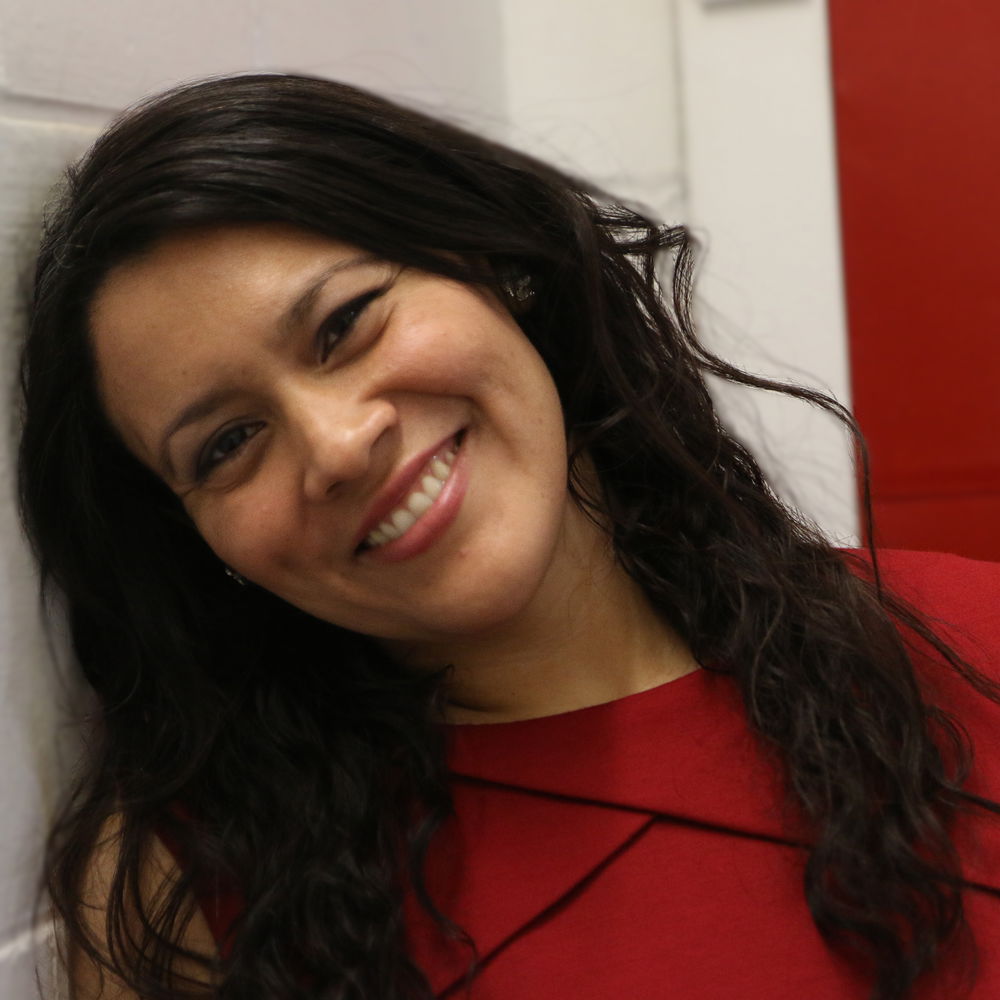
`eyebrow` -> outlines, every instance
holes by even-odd
[[[331,278],[340,273],[377,263],[380,259],[372,254],[360,254],[354,257],[336,263],[326,268],[317,275],[289,307],[279,322],[279,328],[283,333],[288,333],[300,327],[306,320],[314,307],[317,298]]]
[[[277,325],[280,334],[287,335],[304,324],[315,306],[316,300],[328,282],[336,275],[376,263],[381,259],[373,254],[360,254],[345,260],[339,261],[325,268],[315,276],[284,312]],[[160,437],[159,454],[161,465],[166,468],[171,478],[177,478],[168,447],[171,440],[178,431],[204,418],[234,395],[234,391],[213,389],[197,398],[180,411],[167,426]]]

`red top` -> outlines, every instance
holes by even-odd
[[[794,812],[785,806],[778,769],[749,732],[734,685],[723,675],[700,670],[663,686],[604,705],[520,723],[451,726],[450,766],[454,774],[455,817],[439,832],[429,858],[428,882],[439,906],[474,938],[482,967],[466,994],[459,988],[470,957],[467,948],[445,941],[412,901],[408,901],[410,949],[440,997],[467,996],[474,1000],[593,1000],[677,997],[686,1000],[842,1000],[867,996],[871,986],[827,947],[815,928],[803,898],[804,839]],[[951,624],[942,630],[958,651],[991,677],[1000,677],[1000,565],[919,553],[885,553],[884,573],[888,584],[936,619]],[[1000,709],[929,659],[917,657],[928,699],[955,712],[973,738],[977,756],[967,788],[1000,800]],[[955,834],[967,878],[1000,887],[1000,817],[976,813],[960,819]],[[966,913],[981,948],[974,997],[1000,997],[1000,955],[991,946],[1000,930],[1000,900],[974,890],[966,893]],[[947,965],[918,992],[919,998],[958,996],[952,968]],[[227,914],[216,910],[215,931],[225,926]]]

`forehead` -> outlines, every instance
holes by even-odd
[[[131,446],[144,460],[149,428],[178,404],[190,381],[241,363],[241,356],[270,333],[303,286],[321,270],[356,258],[359,251],[318,235],[279,225],[213,227],[179,232],[162,239],[144,253],[117,266],[108,275],[95,296],[89,318],[100,396],[110,419]]]
[[[151,320],[150,300],[162,307],[169,307],[171,318],[178,320],[193,312],[210,317],[222,309],[251,308],[257,300],[267,300],[278,285],[314,260],[349,258],[358,252],[349,247],[316,234],[278,225],[249,225],[192,229],[171,234],[154,243],[151,248],[112,269],[100,287],[93,301],[90,319],[96,348],[109,332],[117,332],[130,321],[141,325]]]

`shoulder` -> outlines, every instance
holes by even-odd
[[[973,683],[927,643],[904,631],[925,703],[944,711],[967,741],[972,753],[963,786],[965,792],[1000,804],[1000,703],[984,691],[1000,689],[1000,563],[965,558],[948,554],[887,550],[877,553],[884,586],[915,609],[939,637],[986,682]],[[952,830],[966,879],[988,885],[997,885],[1000,871],[1000,817],[993,810],[964,808]],[[852,553],[858,571],[866,575],[870,569],[865,553]],[[973,922],[994,928],[996,921],[994,910]],[[952,754],[950,740],[940,743],[947,759]]]
[[[885,586],[920,612],[926,622],[963,657],[988,676],[1000,680],[1000,563],[976,560],[949,554],[898,550],[879,550],[878,555],[879,568]],[[870,571],[870,562],[865,551],[851,551],[848,556],[867,575]]]
[[[937,553],[885,551],[878,554],[884,585],[913,606],[950,648],[988,682],[1000,685],[1000,564]],[[927,644],[907,636],[926,702],[946,711],[968,737],[974,754],[967,789],[1000,802],[1000,704],[980,691]]]
[[[117,814],[105,822],[89,859],[80,888],[78,913],[81,927],[89,943],[102,960],[98,962],[80,940],[68,939],[66,959],[73,1000],[137,1000],[137,995],[107,970],[105,964],[110,953],[120,951],[109,942],[109,932],[117,911],[116,897],[124,902],[124,923],[121,930],[128,934],[141,933],[142,918],[131,903],[132,897],[127,886],[119,898],[116,886],[120,879],[123,821]],[[147,912],[153,911],[178,879],[180,871],[173,855],[159,838],[152,836],[146,845],[138,873],[138,888],[143,910]],[[176,943],[186,951],[201,955],[210,961],[215,952],[214,941],[203,917],[193,903],[187,907],[187,916],[181,919]],[[179,961],[175,972],[207,985],[209,980],[201,963]]]

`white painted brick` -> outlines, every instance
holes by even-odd
[[[4,323],[3,344],[11,343],[9,317],[12,309],[20,310],[21,300],[17,293],[23,288],[38,236],[42,204],[67,163],[85,150],[96,134],[95,130],[56,122],[12,120],[0,117],[0,256],[0,322]]]
[[[7,88],[17,94],[117,108],[172,80],[247,67],[254,48],[253,5],[242,0],[173,0],[169,3],[106,0],[78,3],[68,0],[7,0],[2,28],[3,59]]]
[[[35,977],[35,968],[33,958],[30,952],[25,952],[0,963],[0,996],[14,1000],[29,1000],[39,995]]]
[[[459,0],[414,4],[407,0],[225,0],[174,0],[170,3],[147,3],[134,0],[46,0],[6,0],[0,24],[0,52],[9,93],[115,109],[181,80],[214,74],[255,69],[303,71],[341,78],[402,95],[410,94],[437,103],[445,101],[498,112],[504,99],[496,2],[467,3]]]
[[[434,106],[499,117],[505,105],[500,14],[497,1],[470,3],[465,0],[440,0],[418,3],[407,0],[340,0],[334,4],[321,0],[285,0],[281,3],[262,3],[255,18],[258,46],[253,65],[265,68],[300,71],[331,77]]]
[[[14,447],[9,433],[0,434],[0,759],[3,763],[0,786],[0,939],[27,929],[38,880],[40,849],[72,750],[73,738],[61,722],[77,696],[72,684],[65,688],[53,661],[52,635],[41,627],[35,571],[20,532],[15,505]],[[91,140],[88,130],[0,119],[0,366],[4,374],[0,389],[0,410],[5,416],[13,411],[12,394],[23,314],[22,297],[37,234],[41,201],[64,164]],[[0,989],[0,998],[20,995]]]
[[[7,1000],[68,1000],[68,990],[65,975],[57,959],[50,927],[41,927],[33,931],[0,941],[0,997]]]

